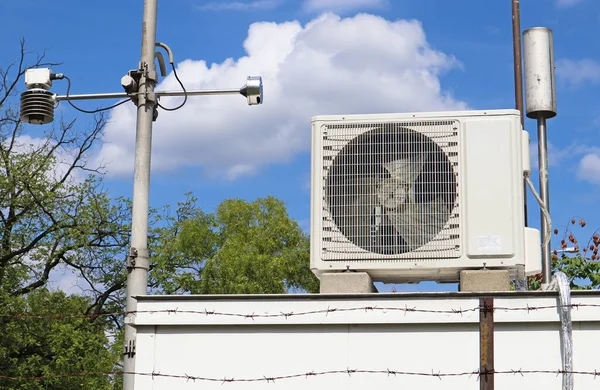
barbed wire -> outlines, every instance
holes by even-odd
[[[277,381],[331,375],[351,375],[355,374],[372,375],[432,377],[440,379],[451,377],[470,377],[475,376],[478,380],[489,375],[558,375],[569,374],[583,376],[590,376],[596,379],[600,374],[600,370],[586,371],[544,370],[531,370],[515,369],[481,372],[480,370],[457,372],[442,372],[433,370],[426,372],[385,369],[348,369],[306,372],[275,376],[262,375],[254,377],[236,378],[231,376],[221,377],[213,377],[185,374],[167,374],[159,372],[123,372],[119,371],[101,372],[64,373],[52,375],[27,377],[15,377],[0,375],[0,380],[17,381],[43,381],[82,377],[132,375],[156,378],[167,378],[191,381],[227,383],[234,382],[262,382],[271,383]],[[295,312],[261,313],[254,313],[226,312],[206,309],[200,310],[184,310],[177,308],[172,309],[146,310],[74,315],[42,315],[20,314],[0,314],[0,318],[20,320],[35,319],[81,319],[114,316],[123,316],[131,314],[190,314],[206,316],[215,316],[234,317],[253,320],[259,318],[288,318],[298,316],[323,315],[327,316],[334,313],[353,312],[361,311],[366,312],[399,312],[405,315],[412,313],[424,313],[450,315],[460,315],[484,311],[502,312],[519,311],[528,313],[541,310],[554,310],[567,307],[576,310],[583,308],[600,308],[600,304],[573,303],[569,305],[555,304],[551,305],[510,307],[496,306],[492,308],[484,305],[466,308],[434,309],[420,308],[416,306],[384,306],[329,307],[321,309]]]
[[[352,312],[362,311],[367,312],[400,312],[405,314],[412,313],[447,314],[460,315],[482,311],[493,312],[501,312],[520,311],[529,313],[534,311],[558,309],[568,308],[577,310],[580,308],[600,308],[600,304],[591,304],[575,303],[568,305],[562,305],[558,304],[554,305],[511,307],[494,306],[493,308],[487,307],[480,305],[468,308],[430,309],[419,308],[415,306],[393,307],[368,306],[327,308],[295,312],[261,313],[251,312],[253,313],[226,312],[206,309],[200,310],[170,309],[148,310],[128,311],[90,314],[64,315],[1,314],[0,318],[17,319],[82,319],[112,316],[126,316],[132,314],[191,314],[207,316],[235,317],[247,319],[268,318],[285,318],[316,315],[328,315],[333,313]]]
[[[185,374],[168,374],[157,372],[121,372],[123,371],[69,373],[30,377],[15,377],[0,375],[0,379],[15,381],[41,381],[61,379],[100,376],[111,376],[132,375],[156,378],[166,378],[190,381],[227,383],[240,382],[261,382],[272,383],[279,381],[333,375],[346,375],[351,376],[354,374],[395,376],[429,377],[441,379],[452,377],[474,377],[478,380],[493,375],[519,375],[523,377],[527,375],[556,375],[571,374],[581,376],[590,376],[594,379],[600,376],[600,371],[596,369],[592,371],[566,371],[561,369],[549,370],[528,370],[518,369],[500,370],[483,372],[479,370],[458,372],[444,372],[431,370],[431,372],[417,371],[413,372],[401,370],[383,369],[354,369],[349,368],[344,369],[321,371],[314,371],[283,375],[275,376],[264,375],[252,377],[210,377]]]

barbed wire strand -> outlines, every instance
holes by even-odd
[[[171,314],[193,314],[207,316],[236,317],[248,319],[267,318],[286,318],[304,316],[319,315],[323,314],[327,316],[332,313],[351,312],[361,311],[368,312],[401,312],[405,314],[410,313],[449,314],[460,315],[477,312],[484,310],[490,311],[490,308],[485,308],[481,306],[463,309],[464,308],[438,309],[423,309],[406,305],[403,307],[387,307],[371,306],[349,307],[319,309],[299,312],[259,313],[254,312],[250,313],[226,312],[206,309],[200,310],[183,310],[178,308],[172,309],[148,310],[129,311],[91,314],[65,315],[43,315],[21,314],[0,314],[0,318],[19,319],[82,319],[115,316],[124,316],[132,314],[158,314],[162,313]],[[569,305],[555,305],[512,307],[507,307],[495,306],[492,312],[513,311],[521,311],[529,313],[534,311],[559,309],[566,308],[576,309],[583,308],[600,308],[600,304],[582,304],[576,303]]]
[[[429,372],[425,372],[384,369],[377,370],[373,369],[347,369],[315,371],[276,376],[261,376],[241,378],[229,377],[208,377],[184,374],[166,374],[158,372],[98,372],[68,373],[44,376],[26,377],[15,377],[0,375],[0,379],[15,381],[33,381],[37,382],[67,378],[98,376],[109,376],[132,375],[159,378],[179,379],[189,381],[231,383],[236,382],[271,382],[294,379],[343,374],[351,376],[355,374],[398,376],[432,377],[440,379],[451,377],[474,377],[478,380],[489,375],[519,375],[523,377],[527,375],[555,375],[570,374],[582,376],[590,376],[595,379],[600,376],[600,372],[596,369],[592,371],[567,371],[559,369],[553,370],[532,370],[514,369],[483,372],[479,370],[458,372],[437,372],[433,369]]]

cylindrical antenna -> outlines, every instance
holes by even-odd
[[[540,195],[544,207],[549,214],[550,210],[548,176],[548,157],[546,123],[547,119],[556,116],[556,103],[553,37],[552,30],[544,27],[538,27],[525,30],[523,34],[526,107],[527,117],[537,120],[538,136],[539,179]],[[551,244],[549,238],[551,234],[546,218],[542,210],[541,214],[542,246],[542,256],[543,284],[549,284],[551,280]]]
[[[526,86],[527,114],[529,118],[536,119],[541,115],[547,118],[551,118],[557,115],[556,108],[555,75],[554,64],[553,41],[553,34],[551,29],[543,27],[535,27],[524,31],[523,36],[525,51],[524,61]]]

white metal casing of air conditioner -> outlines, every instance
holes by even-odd
[[[523,173],[530,170],[528,133],[522,129],[519,110],[484,110],[447,112],[387,114],[314,116],[312,120],[311,195],[311,268],[317,276],[325,272],[355,271],[368,273],[374,281],[403,283],[423,281],[458,282],[461,269],[511,269],[513,277],[541,273],[540,232],[525,226]],[[443,151],[452,165],[456,186],[456,198],[449,218],[440,232],[431,241],[415,250],[399,254],[380,254],[364,249],[350,240],[340,231],[330,212],[326,194],[327,178],[337,155],[353,139],[373,129],[399,126],[431,138]]]

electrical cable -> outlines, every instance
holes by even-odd
[[[69,98],[69,96],[71,85],[71,81],[69,77],[65,75],[61,76],[66,79],[68,84],[66,93],[66,97],[65,99],[72,107],[81,112],[89,114],[92,114],[112,109],[126,103],[131,100],[131,98],[127,98],[127,99],[113,105],[107,107],[101,108],[94,110],[88,110],[82,109],[73,104]]]
[[[573,368],[573,346],[572,323],[571,312],[570,279],[561,271],[555,273],[552,281],[549,286],[549,290],[557,290],[559,293],[560,305],[559,316],[561,323],[560,333],[562,340],[562,355],[563,367],[562,390],[573,390],[573,374],[570,372]]]
[[[547,231],[548,233],[546,237],[542,246],[547,245],[551,238],[552,226],[550,215],[543,201],[537,192],[533,183],[528,175],[524,175],[525,179],[531,190],[540,207],[545,219],[547,227]]]
[[[159,103],[157,103],[159,107],[166,111],[175,111],[181,108],[186,104],[188,96],[187,97],[187,92],[183,84],[179,78],[177,72],[176,73],[176,68],[173,62],[169,62],[172,67],[174,76],[180,85],[184,93],[184,99],[182,103],[178,106],[174,108],[168,108],[163,106]]]

